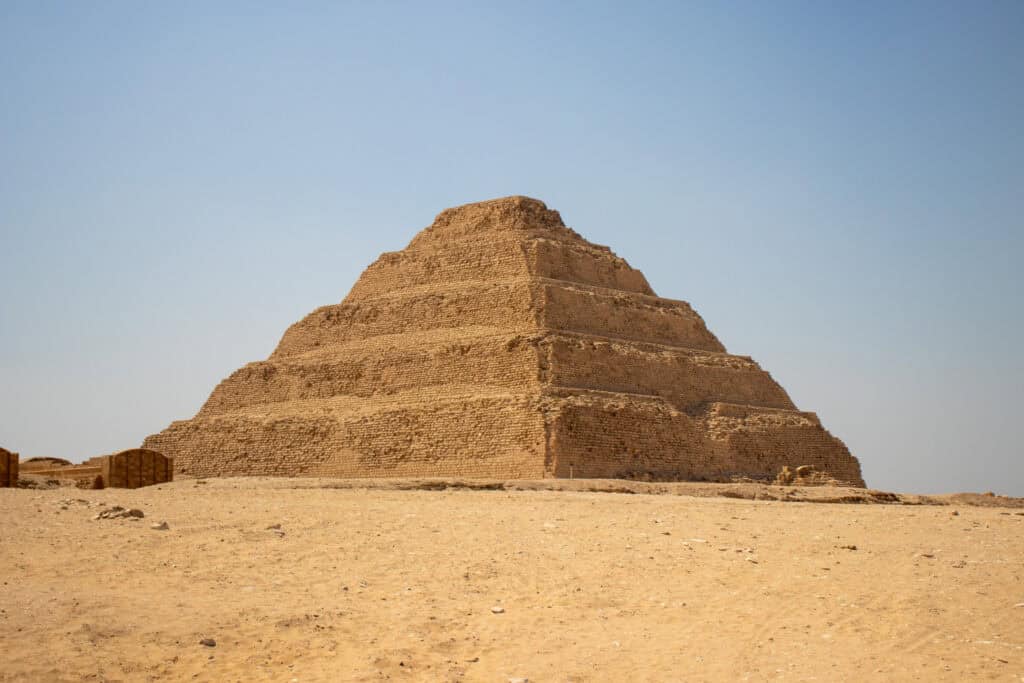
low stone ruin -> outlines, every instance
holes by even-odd
[[[19,479],[19,455],[0,447],[0,487],[12,487],[16,486]]]
[[[114,488],[137,488],[173,480],[173,460],[158,452],[148,449],[131,449],[114,454],[94,457],[77,466],[58,458],[33,458],[27,461],[22,473],[38,477],[59,480],[72,480],[77,488],[91,489]]]

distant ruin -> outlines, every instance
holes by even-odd
[[[73,464],[64,459],[49,457],[33,457],[21,464],[22,475],[74,482],[78,488],[135,488],[173,481],[173,460],[160,453],[147,449],[129,449],[118,453],[94,457],[80,464]]]
[[[749,357],[730,355],[688,303],[656,297],[643,275],[606,247],[588,243],[539,200],[510,197],[445,210],[402,251],[384,254],[364,272],[343,302],[317,309],[289,328],[268,360],[247,364],[219,384],[194,419],[176,422],[143,444],[173,457],[178,472],[193,476],[262,475],[358,477],[448,476],[518,478],[562,477],[724,481],[743,479],[773,481],[785,467],[809,466],[835,482],[863,486],[859,463],[812,413],[798,411],[784,390]]]
[[[0,488],[16,486],[19,478],[19,455],[0,447]]]

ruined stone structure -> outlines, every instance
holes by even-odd
[[[156,451],[141,448],[127,450],[100,458],[101,477],[104,485],[108,487],[132,489],[173,481],[173,460]]]
[[[11,452],[3,448],[0,448],[0,487],[12,487],[16,486],[19,478],[19,454]]]
[[[68,480],[73,480],[79,488],[135,488],[173,481],[173,460],[158,452],[146,449],[129,449],[115,454],[93,457],[83,463],[76,465],[60,458],[33,458],[26,462],[23,472],[34,476]]]
[[[382,254],[363,274],[342,303],[321,307],[289,328],[268,360],[248,364],[220,383],[197,415],[146,439],[144,444],[174,457],[178,471],[191,476],[262,475],[364,477],[406,476],[639,478],[666,480],[774,479],[783,467],[809,465],[838,481],[863,486],[859,465],[841,442],[824,430],[813,413],[798,411],[784,390],[749,357],[730,355],[688,303],[656,297],[643,275],[605,247],[588,243],[540,201],[512,197],[447,209],[402,251]]]

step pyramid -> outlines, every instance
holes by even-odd
[[[730,355],[687,302],[656,297],[644,276],[607,248],[587,242],[542,202],[524,197],[510,197],[446,209],[402,251],[384,254],[364,272],[343,302],[321,307],[290,327],[269,359],[248,364],[220,382],[194,419],[176,422],[143,444],[174,458],[177,472],[193,476],[269,475],[359,477],[640,478],[650,480],[773,480],[783,467],[809,466],[844,484],[863,485],[859,465],[841,441],[827,433],[813,413],[798,411],[784,390],[749,357]]]

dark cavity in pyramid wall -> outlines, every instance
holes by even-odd
[[[656,297],[643,275],[605,247],[588,243],[539,200],[511,197],[447,209],[402,251],[384,254],[361,275],[344,302],[319,308],[289,328],[268,360],[247,364],[219,384],[194,419],[176,422],[143,444],[174,458],[180,474],[198,476],[263,475],[361,477],[451,476],[501,478],[579,477],[727,481],[739,478],[773,479],[784,466],[810,465],[840,482],[863,486],[859,465],[842,442],[823,429],[814,413],[798,411],[784,390],[749,357],[730,355],[688,303]]]

